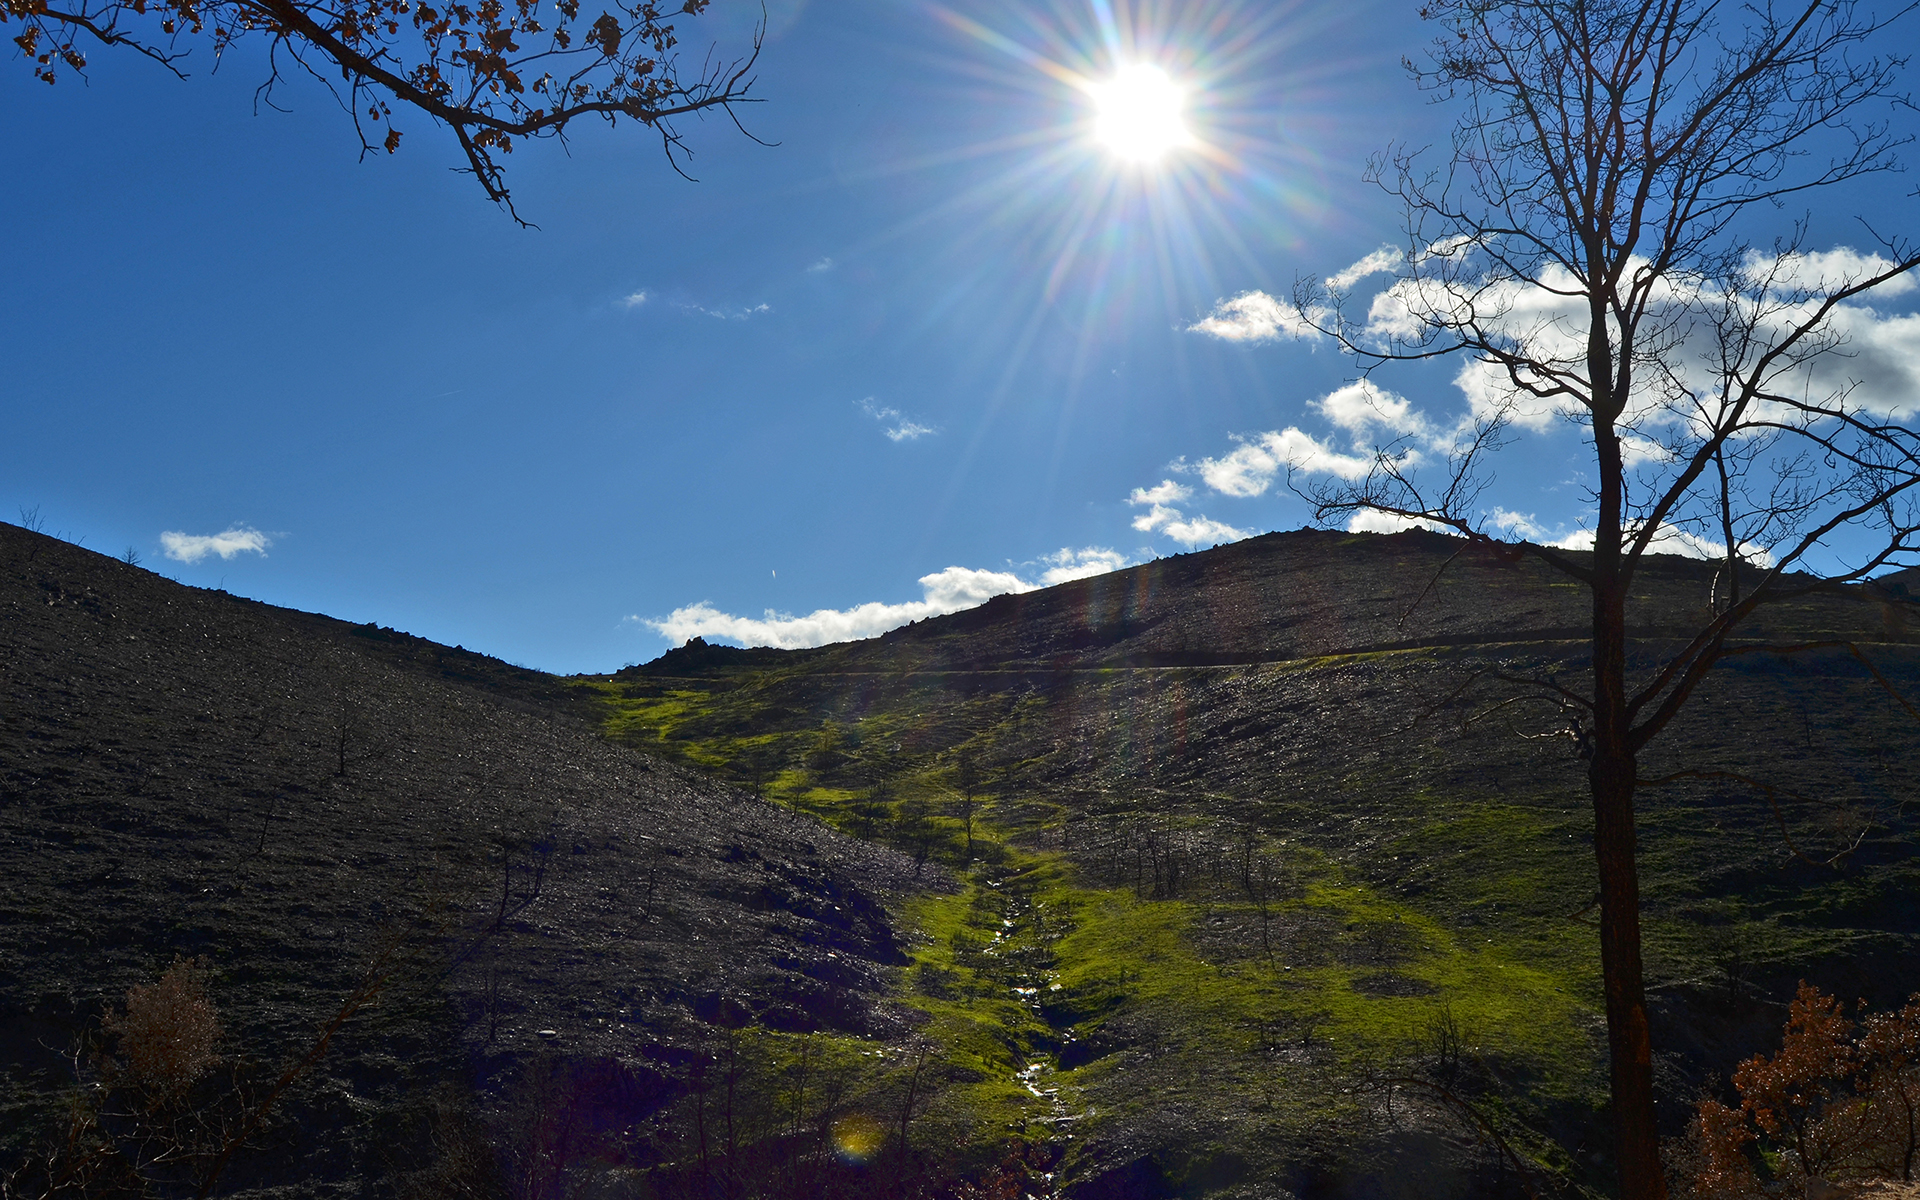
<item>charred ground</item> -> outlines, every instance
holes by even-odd
[[[845,646],[782,653],[693,645],[610,676],[561,680],[411,637],[204,592],[12,527],[0,526],[0,814],[8,885],[0,925],[0,1042],[10,1156],[43,1132],[76,1064],[64,1056],[122,993],[180,954],[205,956],[235,1045],[266,1061],[303,1045],[381,947],[402,947],[405,965],[227,1183],[347,1192],[433,1191],[451,1107],[506,1161],[527,1153],[529,1095],[563,1089],[610,1130],[563,1177],[638,1194],[672,1191],[695,1153],[684,1116],[712,1064],[746,1052],[770,1108],[754,1116],[761,1144],[797,1163],[801,1128],[904,1115],[898,1147],[927,1186],[990,1170],[1011,1147],[1073,1197],[1467,1195],[1513,1184],[1446,1103],[1378,1082],[1414,1074],[1480,1105],[1540,1170],[1576,1187],[1606,1178],[1589,837],[1579,762],[1543,713],[1490,709],[1504,694],[1467,683],[1490,667],[1578,676],[1584,596],[1529,561],[1475,555],[1432,535],[1279,534],[1012,598]],[[1732,770],[1788,789],[1774,798],[1726,779],[1647,792],[1642,837],[1663,1088],[1675,1123],[1694,1092],[1769,1037],[1798,978],[1883,1004],[1912,990],[1920,925],[1912,847],[1920,732],[1847,650],[1749,658],[1717,676],[1646,766]],[[1766,637],[1852,643],[1909,696],[1920,682],[1920,613],[1895,587],[1831,589],[1769,616]],[[1634,621],[1650,650],[1700,618],[1714,585],[1709,565],[1653,559]],[[838,1111],[792,1101],[793,1064],[814,1051],[844,1063]],[[878,1170],[840,1147],[835,1188]]]
[[[131,984],[147,982],[176,955],[205,956],[234,1053],[275,1064],[304,1050],[384,947],[399,947],[400,959],[379,1004],[355,1021],[220,1190],[271,1185],[355,1193],[418,1169],[432,1141],[427,1118],[446,1100],[496,1107],[532,1061],[604,1064],[606,1104],[662,1107],[717,1022],[885,1039],[907,1029],[905,1010],[885,995],[904,953],[888,907],[912,878],[907,860],[681,768],[609,743],[569,711],[562,683],[471,653],[193,588],[10,526],[0,526],[0,864],[6,882],[0,920],[0,1119],[7,1158],[17,1163],[54,1120],[47,1100],[75,1082],[69,1053]]]

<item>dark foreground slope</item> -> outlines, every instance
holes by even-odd
[[[482,1116],[527,1104],[529,1070],[559,1062],[584,1091],[565,1103],[589,1125],[641,1130],[682,1095],[694,1055],[724,1026],[885,1037],[904,1028],[883,994],[902,952],[886,905],[908,880],[903,857],[605,740],[566,711],[559,681],[414,639],[198,590],[12,526],[0,526],[0,1172],[21,1163],[59,1115],[48,1099],[76,1081],[71,1052],[131,985],[149,982],[176,955],[205,957],[231,1069],[298,1058],[384,950],[389,966],[377,1005],[354,1020],[226,1173],[217,1191],[266,1186],[343,1194],[391,1190],[435,1164],[449,1108]],[[646,1168],[643,1138],[607,1161]]]
[[[1155,562],[917,624],[870,641],[786,654],[692,645],[594,684],[613,735],[761,787],[778,800],[915,853],[971,867],[966,893],[920,914],[937,938],[911,948],[917,1002],[957,1041],[994,1029],[1017,1063],[1044,1063],[1048,1130],[1073,1129],[1062,1171],[1082,1195],[1473,1195],[1514,1185],[1457,1114],[1364,1086],[1394,1072],[1441,1080],[1503,1118],[1541,1169],[1571,1184],[1605,1186],[1608,1170],[1589,820],[1576,741],[1552,706],[1516,702],[1497,674],[1581,680],[1586,595],[1531,560],[1467,551],[1453,538],[1301,532]],[[1799,978],[1883,1005],[1920,987],[1920,872],[1913,859],[1920,788],[1920,727],[1878,685],[1857,652],[1911,698],[1920,688],[1920,611],[1895,587],[1825,589],[1769,612],[1750,640],[1819,648],[1744,656],[1722,669],[1642,762],[1646,776],[1701,772],[1642,794],[1643,887],[1665,1121],[1676,1132],[1697,1090],[1778,1035],[1783,1002]],[[1641,669],[1709,614],[1716,587],[1711,564],[1657,557],[1641,576],[1632,611]]]

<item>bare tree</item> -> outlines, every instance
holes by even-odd
[[[565,137],[575,119],[633,120],[659,137],[670,162],[681,174],[686,148],[674,119],[712,109],[729,114],[749,97],[761,36],[731,61],[709,53],[695,70],[681,70],[674,17],[702,14],[710,0],[686,0],[664,7],[655,0],[618,0],[598,12],[569,0],[545,9],[535,0],[473,4],[450,0],[8,0],[0,6],[0,25],[17,22],[22,28],[12,39],[38,78],[52,84],[64,70],[84,77],[87,44],[130,48],[184,78],[194,42],[205,41],[211,69],[237,43],[263,42],[269,66],[256,96],[270,105],[287,69],[302,70],[331,89],[353,122],[364,156],[377,148],[396,153],[403,135],[394,122],[395,105],[451,128],[472,174],[490,198],[514,214],[499,155],[511,154],[517,138]]]
[[[963,746],[955,755],[954,782],[961,796],[951,807],[952,815],[962,822],[966,847],[966,860],[971,863],[974,850],[974,824],[978,809],[978,793],[982,783],[981,771],[973,751]]]
[[[1747,240],[1755,222],[1785,204],[1894,169],[1901,57],[1875,51],[1880,35],[1912,7],[1877,16],[1846,0],[1762,0],[1736,9],[1707,0],[1431,0],[1423,14],[1445,29],[1428,64],[1409,67],[1423,86],[1464,104],[1446,168],[1429,171],[1416,151],[1392,151],[1375,161],[1369,176],[1405,203],[1408,241],[1388,284],[1361,316],[1349,293],[1362,271],[1298,285],[1293,299],[1300,327],[1335,337],[1370,372],[1385,362],[1462,355],[1472,415],[1426,464],[1407,441],[1380,443],[1358,478],[1322,484],[1294,475],[1324,521],[1368,509],[1493,543],[1481,506],[1493,455],[1521,427],[1557,418],[1579,426],[1591,451],[1592,552],[1528,544],[1524,550],[1587,588],[1591,603],[1591,676],[1574,687],[1547,678],[1501,677],[1547,706],[1585,764],[1595,819],[1603,969],[1621,1194],[1662,1198],[1642,966],[1634,805],[1641,757],[1717,665],[1734,655],[1802,650],[1741,637],[1756,609],[1911,562],[1920,541],[1920,441],[1912,396],[1877,384],[1874,349],[1849,340],[1873,315],[1862,301],[1920,264],[1915,243],[1865,227],[1871,250],[1810,251],[1808,218],[1765,247]],[[1630,645],[1625,610],[1642,559],[1684,543],[1722,560],[1711,614],[1682,646]]]

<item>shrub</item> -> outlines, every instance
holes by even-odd
[[[181,1096],[219,1063],[216,1051],[222,1032],[218,1015],[205,986],[206,966],[203,960],[177,957],[156,983],[129,988],[123,1012],[108,1014],[102,1026],[118,1042],[111,1073],[143,1095],[151,1106],[167,1103]]]
[[[1743,1197],[1763,1194],[1762,1175],[1805,1185],[1810,1180],[1912,1179],[1920,1143],[1920,993],[1899,1010],[1848,1019],[1840,1001],[1803,982],[1789,1008],[1779,1053],[1752,1057],[1738,1066],[1732,1081],[1741,1101],[1736,1110],[1711,1097],[1700,1100],[1677,1162],[1685,1186],[1696,1197]]]

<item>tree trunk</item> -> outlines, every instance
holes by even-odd
[[[1650,1037],[1643,984],[1634,805],[1637,766],[1626,707],[1625,666],[1625,590],[1610,570],[1594,592],[1595,727],[1589,778],[1595,821],[1595,846],[1601,902],[1601,958],[1608,1027],[1617,1166],[1622,1200],[1666,1200],[1667,1190],[1660,1160],[1654,1109]]]
[[[1601,897],[1601,954],[1608,1026],[1617,1159],[1623,1200],[1664,1200],[1667,1192],[1659,1160],[1654,1112],[1650,1038],[1643,985],[1633,805],[1633,762],[1596,753],[1590,775],[1596,824],[1595,835]]]

